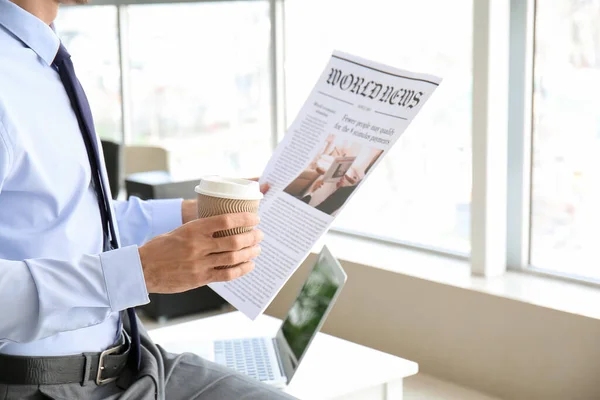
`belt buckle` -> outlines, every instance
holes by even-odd
[[[95,381],[98,386],[110,383],[117,380],[119,376],[108,378],[102,379],[102,373],[105,368],[103,365],[104,357],[111,354],[115,353],[121,350],[122,346],[116,346],[106,350],[101,353],[99,358],[99,362],[97,375]]]

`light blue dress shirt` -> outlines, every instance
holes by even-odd
[[[147,303],[148,299],[138,247],[153,236],[167,232],[181,225],[181,200],[152,201],[146,202],[133,198],[126,202],[113,201],[113,207],[121,248],[101,254],[103,246],[103,233],[97,199],[91,184],[91,173],[85,147],[75,114],[57,72],[51,65],[59,47],[59,40],[53,30],[37,18],[7,0],[0,0],[0,353],[22,355],[61,355],[103,351],[114,343],[120,331],[120,311]]]

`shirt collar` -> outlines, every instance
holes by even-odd
[[[60,45],[60,41],[50,26],[46,24],[36,17],[8,0],[0,0],[0,25],[31,49],[42,59],[49,65],[51,65],[58,51]]]

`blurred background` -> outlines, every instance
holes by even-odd
[[[268,1],[229,1],[168,4],[105,5],[63,8],[55,25],[66,46],[70,49],[91,102],[100,136],[130,145],[158,145],[168,150],[171,174],[180,179],[194,179],[207,172],[251,177],[260,174],[281,132],[274,132],[271,119],[274,89],[279,102],[284,102],[286,127],[293,121],[334,48],[401,68],[443,76],[443,84],[403,137],[336,222],[338,228],[465,255],[469,254],[471,175],[472,0],[442,1],[372,0],[367,3],[350,3],[340,0],[284,0],[283,9],[284,87],[272,88],[270,54],[272,18]],[[600,279],[600,246],[594,245],[600,236],[600,116],[600,0],[538,0],[535,12],[535,28],[531,218],[531,264],[541,268]]]

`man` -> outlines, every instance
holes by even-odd
[[[51,27],[60,6],[56,0],[0,0],[0,399],[152,399],[187,400],[286,399],[291,397],[192,355],[171,355],[152,343],[133,311],[133,307],[148,303],[148,293],[175,293],[198,287],[211,282],[231,280],[250,272],[263,235],[258,230],[228,238],[213,238],[214,232],[235,227],[254,227],[259,219],[251,214],[233,214],[195,221],[195,202],[177,200],[146,202],[133,198],[126,202],[111,202],[106,175],[88,104],[68,54]],[[222,265],[237,265],[229,269],[215,269]]]

